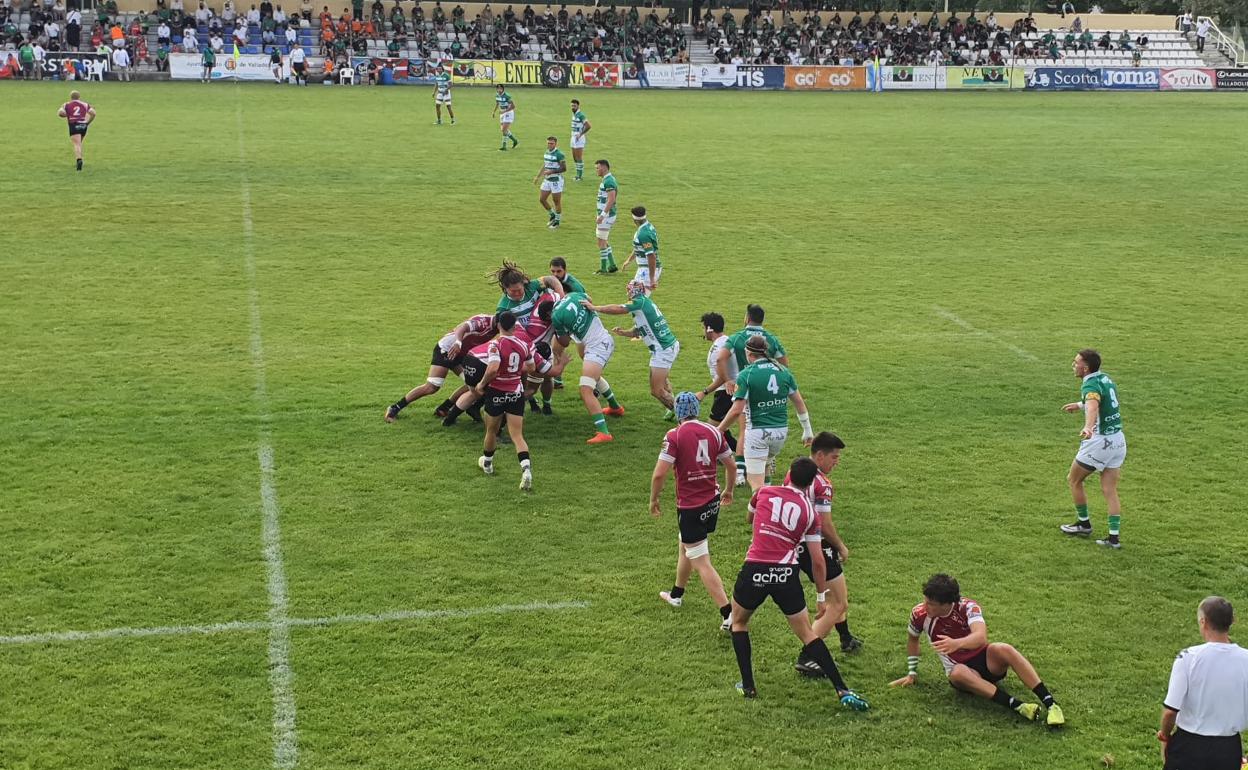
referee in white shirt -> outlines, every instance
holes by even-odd
[[[1174,662],[1161,716],[1161,728],[1156,736],[1162,743],[1165,770],[1240,770],[1242,754],[1241,732],[1248,728],[1248,650],[1230,642],[1228,634],[1234,619],[1232,604],[1222,597],[1211,596],[1201,602],[1197,617],[1199,629],[1206,643],[1182,650]]]

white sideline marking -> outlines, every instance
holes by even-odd
[[[954,313],[937,305],[933,305],[933,310],[935,314],[957,325],[972,334],[989,340],[1007,348],[1021,358],[1031,362],[1039,362],[1038,358],[1024,349],[1010,343],[990,332],[977,328]]]
[[[290,770],[296,766],[298,758],[298,742],[292,670],[290,664],[290,643],[287,588],[281,544],[279,516],[280,512],[274,478],[274,466],[259,297],[256,276],[254,237],[250,184],[248,174],[242,106],[240,101],[236,106],[239,157],[241,168],[241,207],[245,273],[248,289],[250,348],[255,381],[254,398],[260,420],[258,455],[260,471],[260,495],[262,506],[262,540],[267,579],[269,635],[268,650],[269,673],[273,704],[273,767],[279,770]]]
[[[766,222],[757,222],[755,223],[770,231],[787,239],[794,240],[796,236]]]
[[[234,632],[270,631],[274,623],[267,621],[235,621],[215,624],[144,627],[122,627],[91,631],[76,630],[0,636],[0,645],[26,645],[165,636],[182,636],[209,635]],[[447,618],[463,618],[480,616],[585,609],[592,605],[587,601],[542,602],[457,609],[411,610],[372,614],[348,614],[316,618],[290,618],[283,623],[288,627],[305,627],[314,628],[350,624],[369,624]]]
[[[677,175],[673,174],[669,174],[669,178],[670,178],[675,182],[688,188],[696,190],[698,188],[696,186],[690,183],[683,178]]]

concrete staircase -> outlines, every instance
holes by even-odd
[[[705,36],[695,36],[691,25],[685,24],[684,28],[688,45],[689,58],[691,65],[698,67],[717,63],[711,50],[707,48]]]

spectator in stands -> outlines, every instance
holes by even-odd
[[[238,25],[234,27],[232,34],[232,45],[242,51],[248,42],[248,28],[245,20],[240,19]]]
[[[1073,31],[1068,31],[1063,38],[1062,50],[1067,52],[1074,51],[1078,51],[1078,40]]]
[[[130,73],[131,65],[131,60],[128,51],[123,47],[115,49],[112,53],[112,68],[119,81],[126,82],[131,82],[131,77]]]
[[[268,0],[262,0],[259,7],[261,21],[265,18],[271,18],[273,15],[273,4]]]
[[[1132,66],[1137,67],[1141,66],[1142,53],[1140,49],[1137,48],[1132,51]]]
[[[1193,29],[1193,16],[1190,10],[1186,10],[1178,19],[1178,28],[1185,39]]]
[[[1112,47],[1112,41],[1110,33],[1106,31],[1097,42],[1097,47],[1108,52]]]
[[[1094,45],[1094,36],[1090,29],[1083,31],[1079,38],[1080,44],[1080,50],[1091,51]]]
[[[125,35],[119,23],[114,23],[109,30],[109,37],[113,48],[121,48],[125,46]]]
[[[224,53],[224,41],[219,35],[212,35],[209,39],[209,45],[213,52],[217,54],[221,54]]]
[[[156,50],[155,64],[157,72],[169,72],[169,58],[170,48],[168,44],[160,44]]]
[[[150,61],[147,41],[146,37],[139,37],[136,47],[135,63],[141,62],[146,63]]]
[[[1196,31],[1197,44],[1196,49],[1198,53],[1203,53],[1205,46],[1206,40],[1213,25],[1211,20],[1207,17],[1202,17],[1199,21]]]
[[[301,26],[305,27],[309,26],[313,18],[313,7],[310,0],[301,0],[300,14],[304,20]]]
[[[288,26],[285,30],[285,41],[288,48],[292,46],[298,39],[298,34],[296,29],[292,26]]]
[[[1083,25],[1080,17],[1076,17],[1070,28],[1072,32],[1078,33],[1083,30]]]
[[[66,19],[66,24],[64,32],[64,37],[66,45],[70,50],[77,50],[81,43],[81,27],[82,19],[80,11],[76,8],[72,8],[67,12]]]
[[[1061,7],[1061,18],[1065,18],[1069,14],[1073,15],[1075,11],[1075,8],[1073,4],[1070,0],[1063,0]]]
[[[47,58],[46,57],[46,50],[37,39],[32,46],[32,50],[34,57],[35,80],[43,80]]]
[[[436,27],[440,29],[445,25],[445,13],[441,6],[440,0],[436,1],[432,16],[432,20]],[[513,18],[507,21],[509,27],[514,21],[514,12],[511,17]],[[510,6],[508,6],[508,10],[510,10]]]
[[[287,22],[287,16],[279,3],[274,10],[273,18],[275,23],[280,26]]]
[[[18,49],[18,57],[22,72],[22,76],[23,80],[29,80],[36,77],[35,66],[35,56],[34,47],[28,38],[23,38],[22,42]]]
[[[199,46],[196,29],[192,26],[188,26],[183,29],[182,38],[183,36],[182,47],[184,52],[189,53],[193,53],[199,51]]]
[[[170,45],[171,41],[172,30],[167,22],[162,20],[157,29],[157,44],[166,46]]]
[[[206,26],[208,22],[212,17],[212,12],[207,8],[203,2],[200,2],[194,16],[196,24]]]
[[[252,4],[246,15],[246,21],[249,26],[259,26],[261,19],[261,15],[256,5]]]
[[[90,41],[92,49],[95,50],[99,49],[103,44],[105,33],[103,26],[97,22],[93,27]]]
[[[272,44],[276,42],[276,23],[271,15],[262,15],[261,24],[261,33],[262,43],[266,45]]]
[[[234,5],[233,0],[224,0],[220,17],[226,25],[232,25],[238,17]]]
[[[50,43],[59,43],[61,35],[61,31],[59,26],[54,17],[52,20],[48,21],[44,27],[43,33]]]
[[[1145,32],[1141,32],[1140,36],[1137,36],[1135,41],[1136,45],[1136,48],[1142,50],[1147,48],[1149,44],[1149,38]]]
[[[1120,35],[1117,42],[1120,51],[1129,51],[1132,49],[1130,33],[1124,29]]]
[[[1050,42],[1047,48],[1047,58],[1055,63],[1057,63],[1062,58],[1060,53],[1058,44],[1055,37]]]

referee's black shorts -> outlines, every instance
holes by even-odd
[[[717,422],[722,420],[726,416],[732,405],[732,398],[726,391],[721,389],[714,392],[714,398],[710,415],[711,421]]]
[[[1191,733],[1177,728],[1167,745],[1166,760],[1163,770],[1240,770],[1242,761],[1242,744],[1240,735],[1226,736],[1204,736]]]

